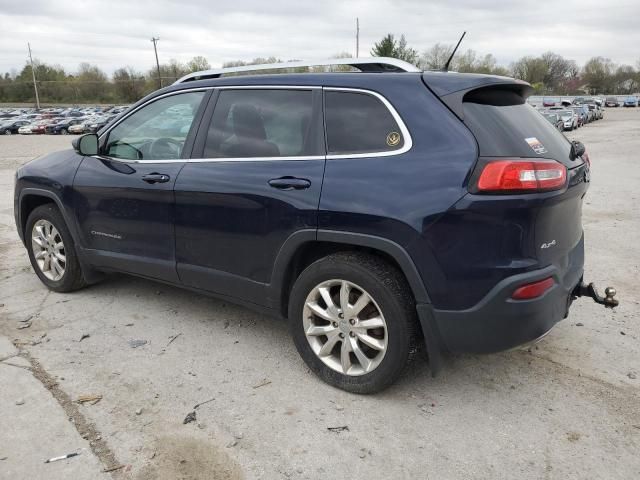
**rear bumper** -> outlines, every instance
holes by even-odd
[[[568,315],[572,292],[583,276],[584,254],[583,238],[571,252],[562,266],[552,265],[542,269],[509,277],[497,284],[478,304],[466,310],[456,311],[432,309],[430,319],[432,333],[436,336],[441,350],[463,353],[490,353],[506,350],[532,341],[544,335],[558,322]],[[540,297],[530,300],[512,300],[511,296],[516,288],[524,284],[544,279],[553,276],[556,284]]]

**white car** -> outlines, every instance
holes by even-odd
[[[68,130],[68,133],[73,134],[81,134],[85,132],[88,126],[88,122],[82,122],[77,124],[69,126]]]
[[[31,129],[32,127],[32,125],[26,125],[24,126],[23,126],[18,129],[18,133],[23,135],[32,133]]]

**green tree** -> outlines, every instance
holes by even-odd
[[[374,44],[374,46],[370,52],[372,56],[383,57],[393,57],[396,50],[396,41],[393,34],[387,34],[381,41]]]
[[[131,103],[136,101],[144,95],[146,87],[146,84],[144,76],[129,66],[129,67],[120,68],[115,71],[113,75],[114,89],[116,93],[116,100],[127,103]]]
[[[531,84],[539,84],[543,90],[545,88],[544,79],[548,72],[548,68],[544,61],[538,57],[526,56],[511,64],[511,73],[513,77],[523,80]]]
[[[95,102],[103,102],[109,99],[110,90],[107,75],[96,66],[84,62],[79,65],[78,71],[75,77],[69,84],[73,89],[76,103]]]
[[[428,49],[424,51],[419,60],[418,66],[426,70],[442,70],[444,67],[453,50],[453,46],[437,43]]]
[[[400,39],[396,40],[394,34],[388,34],[379,42],[375,43],[371,53],[372,56],[396,58],[414,64],[416,64],[418,60],[418,51],[408,46],[407,41],[404,35],[401,35]]]
[[[211,69],[211,66],[206,58],[202,56],[195,56],[187,63],[186,67],[189,72],[203,71]]]
[[[583,66],[583,74],[582,76],[591,94],[605,93],[609,93],[612,89],[614,83],[613,76],[614,65],[610,59],[601,57],[593,57]]]

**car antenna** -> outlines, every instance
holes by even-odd
[[[466,34],[465,30],[457,43],[450,56],[443,68],[442,71],[447,72],[450,64],[459,46]]]

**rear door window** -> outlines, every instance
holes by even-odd
[[[231,158],[282,157],[324,155],[322,145],[319,141],[320,126],[314,121],[313,94],[312,90],[258,89],[225,89],[220,91],[208,131],[203,154],[204,158]]]
[[[570,167],[577,165],[570,158],[571,144],[562,133],[532,106],[522,102],[522,98],[510,92],[495,92],[478,93],[464,98],[464,121],[476,137],[480,151],[480,156],[491,157],[537,157],[554,159]]]
[[[389,110],[377,97],[367,93],[325,90],[325,116],[328,154],[340,155],[353,154],[362,154],[400,150],[404,145],[405,140],[398,124]]]

